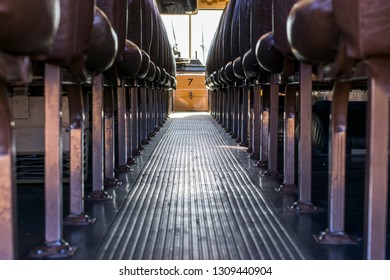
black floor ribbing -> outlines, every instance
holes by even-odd
[[[173,114],[169,127],[152,153],[149,160],[146,164],[100,245],[94,254],[93,259],[303,259],[308,258],[294,237],[281,223],[270,205],[263,196],[259,187],[253,182],[245,169],[233,154],[228,142],[220,134],[213,119],[208,114],[194,114],[188,118],[181,114]]]

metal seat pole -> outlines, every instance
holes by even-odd
[[[162,95],[163,91],[157,88],[151,87],[148,90],[150,99],[149,102],[149,107],[148,111],[149,119],[148,119],[149,124],[148,124],[150,132],[154,132],[156,130],[158,131],[160,127],[163,116],[163,112],[164,104],[163,106],[164,99]],[[156,102],[153,102],[155,98]]]
[[[118,137],[117,141],[118,145],[118,164],[117,171],[122,172],[126,172],[130,170],[129,166],[127,164],[127,154],[128,156],[127,144],[129,133],[127,125],[128,121],[126,111],[126,88],[123,80],[117,88],[117,93],[118,99],[117,103],[118,113]]]
[[[269,151],[268,170],[272,172],[276,172],[277,174],[278,168],[277,158],[278,156],[278,135],[279,113],[279,87],[276,80],[276,74],[271,74],[272,78],[271,77],[270,92],[270,121],[269,140],[268,147]]]
[[[242,117],[241,136],[241,146],[247,146],[248,144],[248,131],[249,111],[249,104],[250,100],[249,95],[250,89],[248,85],[246,85],[242,87]]]
[[[267,171],[262,174],[262,176],[270,178],[276,178],[279,176],[278,169],[278,138],[279,108],[279,86],[277,82],[277,74],[271,74],[270,87],[270,102],[269,125],[268,146],[268,159],[267,163],[268,166]]]
[[[261,106],[260,102],[261,96],[261,85],[256,83],[253,89],[253,142],[252,144],[253,148],[251,158],[254,159],[259,159],[260,155],[260,146],[261,124]]]
[[[223,102],[222,107],[223,112],[222,119],[222,124],[225,129],[227,126],[227,116],[228,112],[227,103],[227,89],[225,85],[224,86],[222,90],[223,99],[222,97]]]
[[[147,121],[147,88],[143,86],[144,87],[140,87],[141,107],[140,129],[141,140],[141,144],[143,145],[147,143],[147,132],[148,128]]]
[[[113,92],[113,88],[108,86],[103,88],[104,97],[104,160],[104,185],[107,187],[111,187],[116,186],[118,182],[115,176],[115,142],[114,119],[114,114],[113,110],[114,102]]]
[[[154,130],[154,125],[156,118],[158,121],[159,117],[159,113],[155,114],[154,109],[154,95],[153,90],[149,89],[148,88],[147,95],[148,102],[147,105],[147,113],[148,117],[147,120],[148,124],[147,139],[150,139]]]
[[[232,130],[233,109],[232,96],[233,95],[232,88],[230,85],[228,85],[227,90],[227,127],[226,131],[230,133]]]
[[[132,97],[131,92],[132,86],[128,87],[126,87],[126,109],[127,129],[128,133],[127,142],[127,165],[131,165],[139,163],[133,157],[134,145],[133,147],[134,129],[134,124],[132,110],[133,106],[132,105]]]
[[[104,147],[103,118],[104,95],[103,92],[103,74],[97,74],[94,80],[92,91],[92,150],[92,192],[88,195],[89,199],[96,200],[105,200],[113,198],[107,194],[104,190]]]
[[[233,98],[233,102],[232,106],[233,106],[232,110],[233,115],[232,120],[232,136],[233,138],[237,138],[238,122],[238,98],[237,89],[235,85],[232,90]]]
[[[367,135],[367,142],[368,150],[366,164],[365,208],[364,255],[366,259],[385,259],[386,255],[386,240],[388,197],[388,177],[389,123],[389,103],[390,57],[378,57],[372,58],[366,62],[370,70],[368,112],[367,122],[368,126]]]
[[[260,147],[260,156],[259,161],[257,164],[258,167],[266,167],[268,164],[268,141],[269,133],[270,111],[270,86],[268,85],[264,85],[262,89],[261,100],[261,114]]]
[[[75,252],[76,248],[71,246],[63,240],[63,216],[62,155],[61,118],[61,67],[45,63],[45,107],[45,168],[45,243],[41,246],[32,250],[31,257],[37,258],[41,257],[56,258],[63,258],[72,256]]]
[[[62,239],[62,149],[61,126],[61,67],[46,64],[45,67],[45,205],[45,219],[46,223],[45,240],[49,243],[58,241]]]
[[[295,120],[296,94],[299,89],[299,84],[287,84],[286,87],[285,97],[284,128],[284,161],[283,184],[276,190],[286,193],[297,193],[297,187],[295,184]]]
[[[254,145],[254,85],[252,84],[249,88],[249,92],[248,111],[249,117],[248,128],[249,132],[248,133],[248,147],[249,147],[247,151],[251,154],[253,153],[254,148],[253,143]]]
[[[138,126],[139,118],[138,95],[138,87],[135,85],[130,88],[131,108],[131,121],[132,133],[131,138],[133,143],[132,144],[133,149],[131,152],[133,156],[137,155],[138,151],[139,143],[138,138],[139,140],[139,124]]]
[[[329,162],[330,170],[329,174],[328,201],[329,206],[328,215],[328,228],[315,237],[316,241],[323,244],[353,244],[358,241],[351,237],[345,232],[345,191],[346,169],[346,151],[347,129],[348,101],[351,82],[345,82],[335,81],[334,92],[331,107],[330,134],[330,157]]]
[[[66,225],[87,225],[93,223],[96,219],[90,217],[84,213],[84,176],[85,170],[84,161],[85,157],[84,148],[84,131],[85,127],[84,122],[85,117],[82,90],[80,85],[74,84],[76,85],[68,85],[66,88],[68,94],[70,122],[70,204],[69,215],[65,218],[64,223]]]
[[[0,259],[15,259],[17,255],[16,248],[16,198],[15,185],[13,171],[13,146],[11,122],[11,113],[8,104],[8,95],[5,83],[1,81],[0,84],[0,123],[1,121],[0,130],[0,152],[0,194],[1,192],[0,201]]]
[[[300,111],[300,124],[299,139],[298,162],[298,200],[289,208],[291,211],[302,212],[314,212],[318,210],[316,206],[312,204],[311,198],[312,188],[311,180],[312,160],[312,137],[311,133],[312,113],[312,69],[311,65],[300,63],[300,89],[299,93]]]
[[[243,121],[242,119],[243,115],[242,116],[243,99],[243,95],[242,90],[243,88],[241,84],[237,89],[237,98],[238,102],[237,113],[237,129],[236,142],[241,142],[242,120]]]
[[[216,89],[213,89],[211,90],[212,94],[213,110],[213,115],[214,119],[217,119],[217,93]]]

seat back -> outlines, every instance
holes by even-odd
[[[54,40],[48,60],[52,63],[64,66],[69,66],[79,64],[84,60],[84,55],[89,45],[95,10],[95,0],[60,0],[61,8],[59,29],[57,35]]]
[[[287,19],[290,11],[292,7],[298,0],[273,0],[273,26],[275,45],[276,49],[284,55],[291,54],[291,49],[287,37]]]
[[[86,54],[87,57],[86,62],[86,66],[88,70],[92,72],[99,73],[109,69],[114,62],[117,56],[118,45],[118,41],[117,36],[110,22],[107,17],[102,10],[96,7],[93,25],[92,32],[88,48]]]
[[[97,0],[97,6],[106,14],[114,29],[117,35],[118,41],[118,49],[116,61],[122,61],[124,57],[125,46],[127,33],[127,21],[128,11],[127,0]]]
[[[60,18],[60,0],[32,0],[28,1],[20,0],[0,0],[0,49],[3,51],[15,54],[27,54],[31,55],[36,54],[40,55],[48,52],[57,32]]]
[[[319,63],[333,61],[336,55],[337,50],[339,46],[340,32],[334,18],[333,0],[311,0],[309,1],[300,1],[293,6],[290,12],[287,22],[287,29],[288,41],[291,46],[291,50],[295,57],[300,60],[310,64],[317,64]]]
[[[256,45],[259,38],[266,33],[272,31],[272,0],[251,0],[250,3],[250,47],[245,54],[243,58],[243,67],[245,74],[247,80],[251,80],[259,76],[262,69],[259,65],[256,56]]]
[[[386,55],[390,54],[390,36],[388,36],[390,29],[389,20],[388,16],[390,12],[390,1],[382,0],[371,1],[369,0],[344,0],[342,1],[333,1],[335,19],[337,24],[342,32],[347,44],[347,53],[350,57],[359,58],[363,58],[380,55]]]

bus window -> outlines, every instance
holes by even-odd
[[[207,52],[211,43],[222,13],[222,10],[198,10],[198,14],[188,15],[162,15],[163,20],[166,28],[171,45],[177,47],[181,57],[188,58],[197,58],[204,64],[207,57]]]

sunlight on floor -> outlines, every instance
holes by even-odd
[[[187,118],[185,117],[198,116],[202,115],[205,116],[210,114],[207,112],[175,112],[170,115],[170,118],[174,119]]]
[[[249,147],[242,146],[236,145],[238,146],[234,146],[228,145],[230,146],[225,145],[223,146],[217,146],[223,148],[223,149],[238,150],[246,151],[248,148]]]

